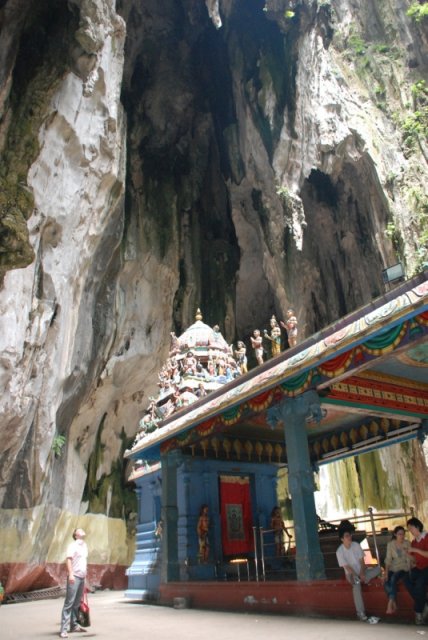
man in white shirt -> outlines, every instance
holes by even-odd
[[[78,631],[85,632],[86,630],[78,625],[77,618],[81,599],[83,594],[87,569],[88,548],[84,539],[86,535],[84,529],[78,528],[73,531],[73,542],[69,544],[66,555],[67,581],[66,594],[61,617],[61,621],[60,638],[68,638],[68,628],[72,632]]]
[[[364,562],[364,552],[360,545],[352,540],[352,530],[349,528],[341,529],[339,526],[339,537],[342,543],[338,548],[336,554],[339,566],[344,568],[346,578],[352,586],[353,597],[358,619],[362,621],[366,621],[372,624],[378,623],[379,619],[374,616],[368,618],[365,612],[365,608],[362,595],[361,583],[367,583],[372,579],[380,574],[380,567],[378,566],[367,568]]]

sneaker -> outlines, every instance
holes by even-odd
[[[79,625],[77,625],[70,629],[70,632],[74,633],[75,632],[87,632],[87,630]]]
[[[375,616],[370,616],[367,620],[368,623],[371,624],[377,624],[380,620],[380,618]]]
[[[421,613],[416,613],[415,616],[415,624],[418,625],[423,625],[424,623],[423,614]]]
[[[59,635],[60,638],[68,638],[68,633],[66,631],[62,631]]]
[[[368,618],[365,613],[357,613],[357,618],[361,621],[365,622],[369,619]]]

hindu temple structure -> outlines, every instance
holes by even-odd
[[[312,611],[337,615],[340,599],[340,613],[353,613],[352,595],[330,570],[323,543],[326,525],[320,522],[315,509],[313,471],[320,465],[416,438],[423,440],[428,432],[428,273],[427,271],[245,374],[233,362],[231,350],[218,331],[203,324],[199,314],[194,324],[180,337],[173,336],[168,367],[181,375],[171,382],[174,372],[162,381],[159,397],[153,400],[150,412],[157,417],[153,424],[143,418],[142,429],[127,457],[135,461],[131,478],[136,484],[139,504],[136,557],[128,572],[128,598],[157,599],[168,604],[178,595],[190,599],[195,606],[299,612]],[[271,529],[271,515],[277,503],[278,470],[286,467],[294,521],[293,540],[295,551],[286,575],[269,573],[276,565],[285,570],[284,558],[270,558],[267,568],[265,548],[276,544]],[[383,613],[385,596],[380,582],[369,594],[373,613]],[[192,393],[190,404],[177,406],[169,413],[171,399]],[[209,362],[223,363],[215,376],[207,374]],[[403,606],[411,613],[411,602],[403,596]],[[196,396],[200,385],[209,393]],[[205,527],[201,548],[201,518]]]

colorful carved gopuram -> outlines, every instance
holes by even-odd
[[[144,430],[126,456],[135,462],[131,478],[138,486],[139,508],[136,557],[129,571],[128,597],[158,597],[161,602],[169,602],[173,596],[191,595],[196,606],[215,606],[215,591],[203,597],[202,582],[263,582],[272,599],[289,611],[305,610],[298,604],[288,609],[286,592],[292,584],[319,585],[338,574],[331,573],[322,542],[323,535],[331,533],[315,511],[313,470],[320,465],[415,438],[424,439],[428,432],[428,272],[423,273],[350,315],[247,372],[238,373],[230,348],[218,333],[199,320],[175,341],[170,357],[183,364],[180,390],[196,395],[196,401],[171,414],[161,409],[170,401],[163,387],[155,404],[156,428]],[[278,470],[286,468],[293,515],[292,539],[280,559],[271,526],[271,515],[277,504]],[[209,525],[204,533],[205,546],[201,554],[198,521],[202,507],[209,515]],[[288,571],[280,590],[278,580],[268,588],[270,570]],[[216,363],[216,376],[206,377],[211,361]],[[209,393],[198,398],[196,391],[201,382]],[[245,355],[245,344],[239,344],[234,356]],[[154,535],[162,520],[162,538]],[[263,610],[276,610],[265,602]],[[335,544],[338,537],[332,526]],[[197,582],[199,591],[191,588]]]
[[[165,420],[178,410],[191,404],[239,376],[246,370],[245,346],[242,342],[238,342],[238,351],[234,351],[238,361],[233,358],[233,347],[228,345],[220,332],[218,324],[212,328],[202,322],[202,316],[199,308],[196,314],[195,321],[178,339],[172,331],[169,357],[159,374],[159,394],[157,398],[152,398],[144,416],[140,422],[136,443],[146,434],[154,431],[160,422]]]

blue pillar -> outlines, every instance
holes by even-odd
[[[308,391],[300,396],[284,400],[278,405],[268,411],[268,420],[272,425],[282,421],[284,427],[287,452],[289,489],[291,495],[296,542],[296,562],[297,580],[302,581],[325,578],[324,558],[321,552],[318,533],[318,526],[315,505],[313,472],[311,467],[306,429],[306,418],[311,417],[318,421],[321,419],[320,401],[315,391]]]
[[[178,542],[178,559],[180,570],[180,581],[186,581],[190,579],[189,570],[189,560],[190,554],[188,532],[191,518],[190,513],[190,508],[191,476],[188,460],[183,460],[183,464],[178,475],[177,482],[177,496],[178,518],[177,522]]]
[[[181,461],[181,453],[178,451],[171,451],[161,457],[162,483],[162,515],[163,525],[162,548],[162,559],[163,557],[161,576],[162,582],[171,582],[180,580],[180,576],[178,556],[178,522],[177,489],[177,469]]]

